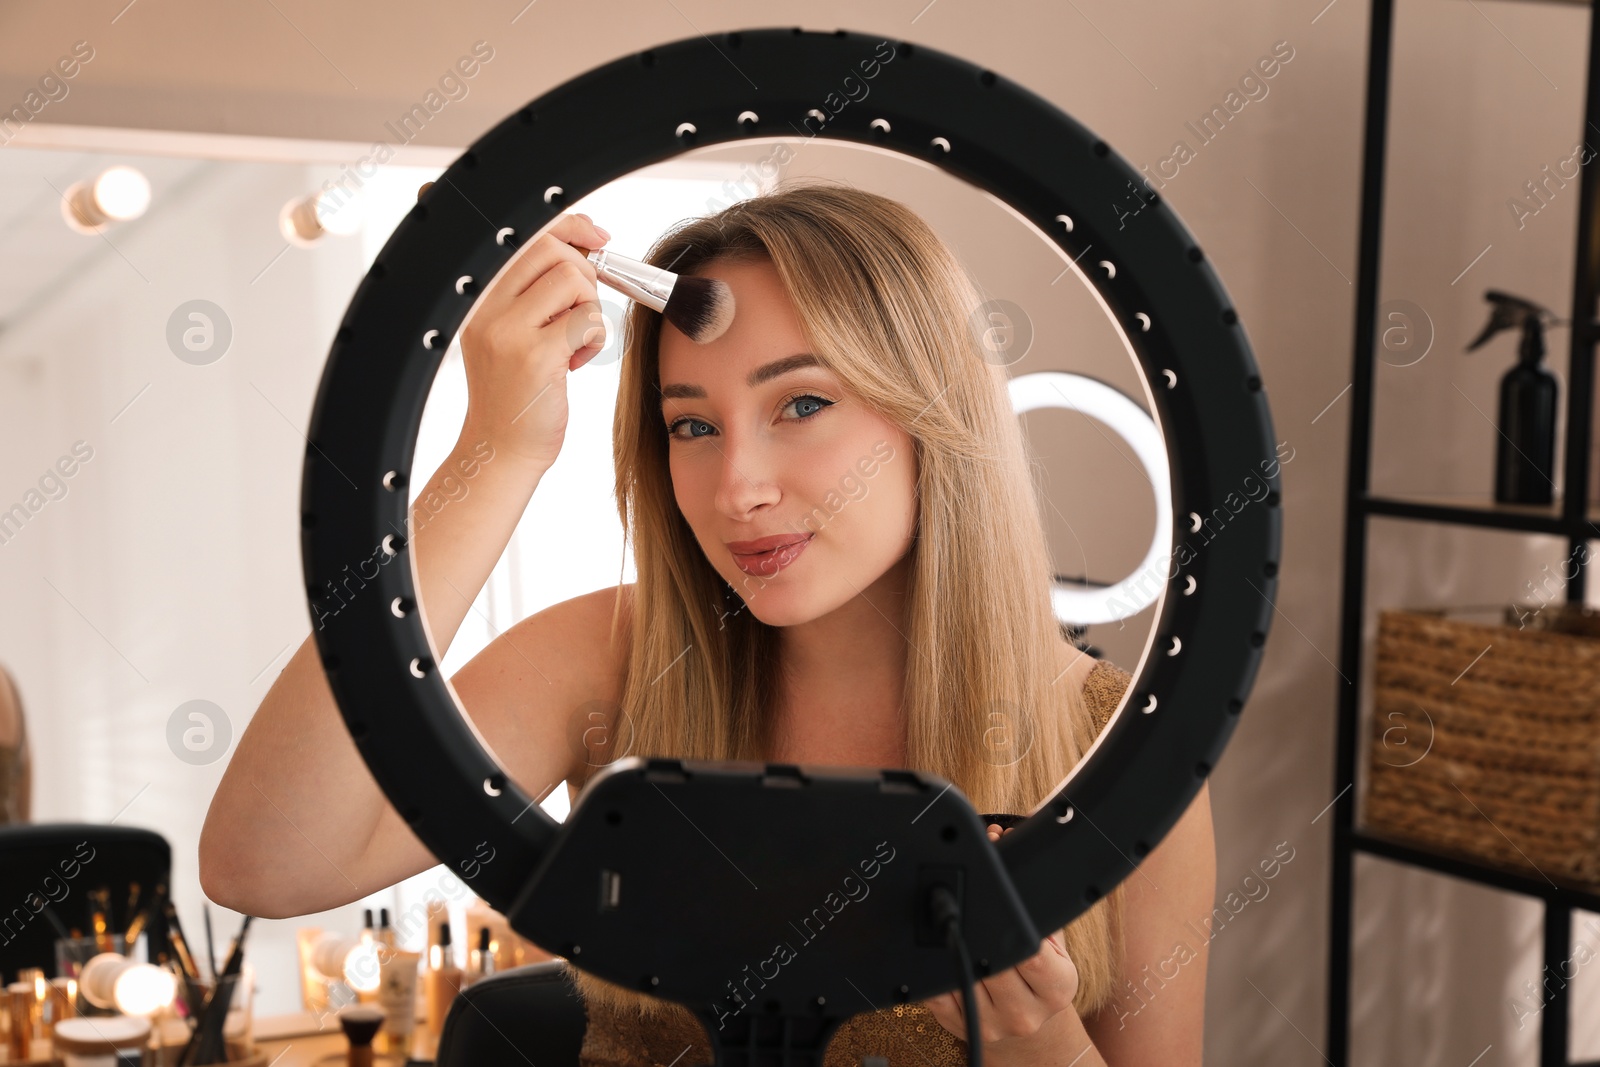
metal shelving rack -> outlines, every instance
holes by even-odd
[[[1600,516],[1588,499],[1595,342],[1600,339],[1595,313],[1600,273],[1599,160],[1582,168],[1570,335],[1563,484],[1559,502],[1549,507],[1513,507],[1457,499],[1405,500],[1374,496],[1370,491],[1370,461],[1383,198],[1394,0],[1373,0],[1371,8],[1347,487],[1339,668],[1346,679],[1361,679],[1368,520],[1377,517],[1567,537],[1571,554],[1600,534]],[[1326,1056],[1335,1067],[1349,1064],[1350,975],[1354,858],[1360,852],[1543,901],[1543,974],[1559,974],[1570,953],[1573,908],[1600,911],[1600,886],[1552,885],[1544,878],[1505,870],[1467,856],[1451,855],[1367,831],[1355,824],[1360,686],[1353,683],[1341,688],[1338,709],[1333,845]],[[1570,988],[1557,979],[1539,1015],[1541,1067],[1600,1067],[1596,1062],[1569,1065]],[[1585,131],[1600,129],[1600,21],[1591,14],[1585,92]],[[1587,573],[1581,566],[1565,592],[1570,603],[1583,602]]]

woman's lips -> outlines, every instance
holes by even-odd
[[[746,573],[755,576],[771,576],[797,559],[811,539],[811,534],[804,539],[761,552],[751,553],[732,552],[733,559],[738,567]]]

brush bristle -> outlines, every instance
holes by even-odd
[[[371,1043],[385,1018],[385,1012],[378,1008],[366,1005],[346,1007],[338,1012],[338,1018],[342,1029],[352,1044],[358,1046],[364,1046]]]
[[[705,344],[717,339],[731,326],[734,314],[734,298],[730,287],[723,280],[697,276],[680,276],[675,283],[663,313],[664,317],[696,344]]]

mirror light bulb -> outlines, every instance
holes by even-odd
[[[312,965],[323,978],[336,981],[344,979],[347,962],[351,954],[360,944],[357,940],[326,930],[320,934],[312,945],[311,958]]]
[[[345,979],[353,989],[360,993],[375,993],[380,987],[380,960],[377,943],[372,941],[363,941],[350,950],[345,959],[343,969]]]
[[[318,223],[328,233],[340,236],[352,235],[360,229],[363,220],[362,199],[358,196],[352,197],[344,190],[337,188],[320,192],[315,197],[315,213]]]
[[[101,213],[110,220],[125,221],[140,217],[148,208],[151,198],[151,189],[148,179],[138,170],[128,165],[115,165],[102,172],[95,180],[92,187],[94,203]]]
[[[134,219],[144,214],[151,201],[151,187],[145,176],[138,169],[125,165],[116,165],[106,169],[93,179],[78,181],[68,188],[61,201],[61,209],[64,220],[74,231],[85,234],[101,234],[111,223]]]
[[[107,1009],[114,1007],[114,984],[124,970],[136,964],[114,951],[96,954],[80,969],[81,989],[85,1000],[96,1008]]]
[[[292,200],[285,204],[279,215],[280,232],[290,244],[300,247],[311,247],[325,235],[348,236],[359,231],[364,220],[362,199],[336,187]]]
[[[176,981],[172,973],[147,963],[129,966],[116,978],[113,989],[113,998],[118,1009],[126,1015],[145,1016],[161,1011],[172,1004],[176,994]]]

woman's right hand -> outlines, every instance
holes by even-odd
[[[599,301],[596,268],[576,246],[597,248],[610,238],[585,215],[564,214],[536,239],[522,249],[481,298],[460,333],[469,397],[465,432],[545,470],[554,462],[563,441],[568,417],[566,376],[600,353],[607,339]]]

